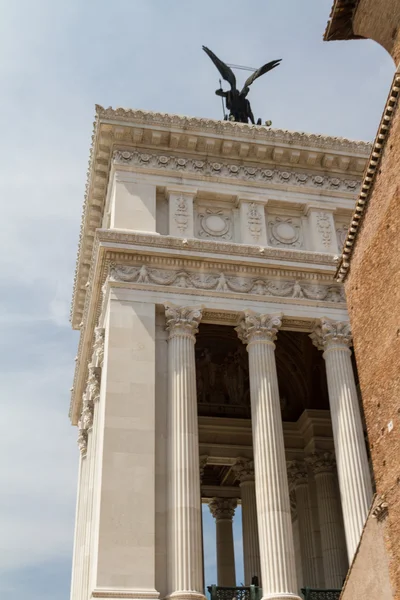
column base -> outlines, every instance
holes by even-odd
[[[95,598],[98,600],[107,600],[111,599],[116,600],[123,600],[127,599],[131,600],[159,600],[159,592],[154,589],[134,589],[102,588],[97,588],[92,591],[91,598]]]
[[[263,595],[261,600],[303,600],[301,597],[295,594],[285,593],[279,594],[281,593],[275,593],[273,594]]]
[[[202,593],[194,591],[176,591],[166,596],[164,600],[206,600],[206,598]]]

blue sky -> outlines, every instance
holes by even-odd
[[[67,417],[78,335],[70,329],[68,315],[95,103],[214,118],[221,118],[221,101],[213,94],[218,85],[217,72],[200,47],[204,43],[225,61],[258,67],[271,59],[283,58],[281,66],[254,84],[251,95],[255,116],[273,120],[274,127],[366,139],[373,138],[394,70],[390,57],[374,42],[322,43],[322,37],[332,0],[204,0],[200,2],[177,0],[13,0],[0,0],[0,59],[1,95],[0,190],[2,205],[0,324],[2,429],[0,437],[0,597],[9,600],[64,600],[68,599],[78,455],[75,432]],[[211,516],[205,513],[206,583],[216,582],[214,527]],[[239,515],[235,520],[239,582],[242,577]]]

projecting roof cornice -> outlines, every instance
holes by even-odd
[[[71,313],[71,320],[74,328],[80,328],[96,229],[101,227],[108,184],[114,150],[150,152],[168,156],[172,153],[179,167],[179,157],[212,161],[214,165],[229,161],[231,168],[237,174],[235,182],[240,184],[242,170],[236,169],[236,165],[245,165],[248,171],[266,168],[271,174],[278,165],[284,167],[280,185],[285,186],[293,171],[300,174],[298,184],[305,192],[307,188],[302,173],[313,173],[317,182],[324,179],[322,175],[330,174],[333,182],[340,179],[336,176],[341,174],[351,182],[359,182],[372,146],[368,143],[340,138],[279,130],[233,122],[194,118],[135,110],[104,108],[97,105],[83,210]],[[221,174],[210,172],[203,176],[216,181]],[[165,161],[160,161],[160,173],[166,174]]]

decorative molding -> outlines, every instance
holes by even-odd
[[[321,212],[316,213],[317,228],[318,232],[321,238],[322,244],[327,248],[331,247],[332,239],[332,233],[331,222],[329,213]]]
[[[202,312],[201,308],[191,307],[179,307],[169,303],[165,303],[165,308],[166,328],[169,333],[169,339],[176,337],[189,337],[195,341],[195,336],[198,332],[198,326],[202,317]]]
[[[227,121],[182,116],[148,111],[119,108],[115,109],[111,107],[106,108],[96,105],[96,114],[99,119],[134,122],[135,125],[158,126],[165,128],[176,127],[186,131],[195,131],[211,133],[229,137],[230,136],[256,140],[264,140],[269,142],[303,146],[315,149],[326,149],[365,154],[370,150],[370,143],[362,141],[355,141],[344,138],[275,129],[265,127]]]
[[[376,175],[379,171],[383,153],[388,139],[391,125],[393,118],[397,111],[400,88],[400,74],[398,70],[394,76],[382,117],[372,148],[369,160],[365,170],[357,203],[343,247],[341,258],[337,267],[336,276],[337,281],[344,282],[350,267],[350,261],[361,222],[371,196],[371,192],[375,181]]]
[[[277,333],[282,324],[280,316],[267,314],[257,314],[249,310],[245,310],[238,326],[235,329],[241,341],[245,344],[249,344],[253,342],[261,341],[274,342],[277,336]]]
[[[234,255],[238,257],[253,257],[319,265],[325,265],[334,268],[335,264],[335,256],[330,253],[316,252],[292,249],[257,246],[211,240],[191,239],[182,240],[182,238],[135,232],[123,232],[99,229],[95,234],[99,242],[125,244],[145,246],[157,249],[161,249],[193,251],[208,254]]]
[[[269,235],[269,241],[272,246],[291,248],[301,248],[303,244],[301,222],[301,218],[276,216],[268,221]]]
[[[323,318],[317,324],[313,333],[309,336],[316,347],[320,350],[324,350],[339,346],[349,348],[352,344],[351,326],[349,322],[335,321],[327,318]]]
[[[351,193],[356,193],[359,185],[358,181],[354,179],[341,179],[336,176],[320,175],[312,176],[302,172],[283,170],[272,167],[243,165],[239,163],[222,162],[202,157],[198,159],[184,159],[178,156],[139,151],[138,150],[126,151],[115,150],[113,156],[113,161],[115,165],[132,166],[147,169],[159,169],[171,171],[182,171],[202,176],[225,178],[241,181],[253,181],[266,184],[288,185],[321,189]]]
[[[309,284],[296,280],[290,281],[279,279],[255,278],[221,273],[190,271],[186,269],[174,270],[168,269],[152,268],[146,265],[137,266],[123,265],[112,265],[110,269],[110,281],[141,284],[188,289],[220,292],[224,296],[228,294],[249,294],[276,297],[281,297],[340,303],[345,303],[343,290],[336,285],[323,285]]]
[[[221,498],[213,497],[209,502],[209,508],[212,515],[216,520],[232,520],[234,516],[235,510],[237,506],[237,500],[230,498]]]

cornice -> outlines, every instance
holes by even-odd
[[[246,184],[252,176],[251,170],[255,165],[273,166],[273,171],[278,164],[290,165],[301,165],[303,169],[317,171],[315,185],[319,186],[318,171],[332,172],[332,181],[337,177],[333,173],[348,173],[350,182],[357,179],[370,148],[367,142],[356,142],[341,138],[271,129],[265,127],[207,119],[194,118],[135,110],[104,108],[97,105],[89,161],[81,225],[71,313],[72,326],[78,329],[86,292],[86,285],[92,257],[95,230],[101,226],[110,171],[112,152],[118,148],[130,151],[140,148],[157,148],[161,155],[174,149],[185,156],[196,157],[223,156],[238,160],[249,166],[248,179],[242,179]],[[274,172],[274,177],[282,178],[281,185],[287,185],[285,178],[290,169]],[[241,178],[237,176],[236,181],[240,184]]]
[[[383,153],[389,136],[391,124],[398,106],[400,87],[400,73],[398,70],[393,79],[386,104],[383,113],[372,148],[368,163],[364,174],[362,183],[356,206],[346,238],[336,273],[336,279],[340,282],[344,282],[348,274],[351,258],[359,231],[371,197],[377,173],[379,172]]]
[[[146,111],[120,108],[114,109],[110,106],[106,109],[96,104],[96,114],[98,119],[111,122],[133,122],[138,125],[150,127],[162,127],[168,129],[174,128],[185,131],[191,131],[227,137],[236,137],[251,140],[260,140],[293,146],[309,147],[334,151],[357,153],[364,155],[370,151],[370,143],[363,141],[355,141],[340,137],[329,136],[269,128],[269,127],[211,119],[191,117]]]

